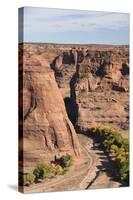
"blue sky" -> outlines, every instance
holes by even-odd
[[[129,44],[129,14],[125,13],[104,12],[73,10],[43,8],[25,7],[24,10],[24,29],[23,27],[24,33],[24,42],[36,42],[59,43],[69,43],[90,44]],[[20,42],[22,42],[22,38],[20,36]],[[20,18],[22,14],[20,11]]]

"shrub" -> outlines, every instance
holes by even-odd
[[[129,152],[129,143],[128,139],[124,138],[122,144],[123,149],[124,148],[126,152]]]
[[[35,175],[36,181],[39,179],[43,179],[44,175],[44,171],[43,168],[39,165],[34,169],[33,174]]]
[[[35,175],[32,173],[29,173],[25,174],[21,174],[19,178],[19,184],[23,186],[28,186],[32,184],[33,182],[34,184],[35,179]]]
[[[43,163],[38,164],[36,168],[33,171],[33,173],[24,173],[26,174],[20,173],[19,178],[19,185],[25,186],[29,186],[33,183],[39,181],[39,179],[50,178],[52,178],[57,175],[62,175],[67,171],[70,166],[72,162],[72,160],[71,156],[67,154],[67,155],[62,156],[59,160],[57,164],[53,167],[53,166],[49,164]]]
[[[72,157],[68,154],[64,155],[63,155],[60,160],[60,164],[62,168],[67,168],[71,166],[72,162]]]
[[[55,171],[57,175],[63,175],[65,171],[64,170],[58,163],[55,167]]]
[[[119,172],[120,178],[122,181],[127,182],[129,181],[129,154],[127,152],[123,151],[121,153],[120,151],[116,158],[117,164],[119,168]]]
[[[113,154],[115,157],[115,163],[118,170],[118,174],[121,181],[128,182],[129,182],[129,143],[128,139],[123,138],[121,134],[116,130],[112,128],[107,126],[102,125],[91,129],[91,133],[98,137],[100,137],[100,145],[104,150],[105,152]]]
[[[53,167],[50,165],[43,163],[40,164],[34,169],[33,174],[35,175],[36,179],[36,180],[41,179],[47,178],[51,178],[55,176],[56,172],[54,168],[55,167]]]
[[[53,166],[45,164],[42,165],[44,172],[44,178],[51,178],[55,176],[56,174],[55,168]]]
[[[124,159],[124,160],[120,162],[120,173],[119,171],[120,175],[120,179],[125,182],[129,182],[129,159]]]
[[[112,144],[110,149],[110,153],[116,154],[118,152],[118,148],[117,145],[113,144]]]

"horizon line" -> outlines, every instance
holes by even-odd
[[[18,42],[18,44],[48,44],[52,45],[50,44],[57,45],[98,45],[113,46],[130,46],[130,44],[118,44],[104,43],[106,44],[102,43],[62,43],[48,42]]]

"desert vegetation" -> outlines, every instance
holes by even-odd
[[[124,183],[129,183],[129,143],[128,139],[122,137],[122,135],[115,129],[107,126],[101,125],[102,126],[98,126],[91,129],[91,133],[95,135],[98,138],[99,142],[99,147],[103,149],[105,149],[104,150],[115,164],[115,166],[117,170],[117,175],[120,181]]]
[[[23,173],[25,174],[21,173],[19,175],[19,185],[28,186],[30,186],[33,182],[34,184],[35,179],[35,175],[32,173]]]
[[[58,175],[62,175],[66,173],[69,169],[69,168],[72,164],[72,159],[71,155],[67,154],[60,157],[60,158],[54,161],[53,160],[53,164],[43,163],[39,163],[33,171],[29,173],[21,173],[19,176],[19,185],[24,186],[29,186],[34,183],[38,183],[44,181],[42,180],[53,178]]]

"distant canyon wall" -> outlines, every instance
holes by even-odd
[[[70,59],[70,63],[60,63],[60,66],[55,64],[55,67],[54,67],[56,79],[61,92],[64,98],[71,97],[75,103],[77,111],[77,118],[75,126],[80,130],[84,131],[93,126],[100,124],[104,124],[112,126],[123,132],[127,132],[129,127],[129,63],[129,46],[98,46],[90,47],[88,44],[88,47],[82,48],[77,48],[76,51],[78,52],[79,58],[77,58],[77,65],[75,65],[70,56],[69,50],[65,50],[65,51]],[[57,61],[58,63],[58,57],[56,57]],[[62,58],[64,55],[62,53]],[[75,51],[75,49],[72,50]]]

